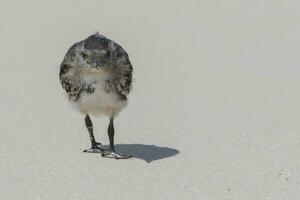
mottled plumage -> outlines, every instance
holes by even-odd
[[[63,88],[66,92],[69,100],[73,103],[78,110],[84,114],[107,115],[117,114],[126,104],[127,96],[130,92],[132,79],[132,67],[128,55],[122,47],[115,42],[99,34],[94,34],[84,40],[74,44],[68,51],[61,64],[59,77]],[[101,92],[102,99],[111,98],[111,103],[107,104],[107,109],[101,102],[98,109],[96,106],[97,102],[90,102],[93,95],[99,95]],[[94,101],[101,101],[101,97],[99,96]],[[104,89],[96,94],[97,89]],[[90,104],[92,108],[88,109],[89,105],[84,104]]]
[[[113,119],[127,104],[127,96],[130,92],[132,80],[132,72],[133,70],[128,55],[124,49],[115,42],[97,33],[90,36],[84,40],[76,43],[70,47],[61,64],[60,69],[59,78],[62,86],[66,93],[69,100],[79,112],[85,115],[85,123],[88,130],[91,142],[91,148],[83,152],[102,153],[102,156],[116,159],[129,158],[129,156],[121,155],[115,153],[114,146],[114,130]],[[106,116],[110,117],[110,123],[108,129],[108,133],[110,144],[110,150],[105,150],[102,145],[95,140],[93,132],[93,126],[89,115],[100,116]]]

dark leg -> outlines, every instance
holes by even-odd
[[[97,146],[96,145],[96,143],[95,138],[93,132],[93,125],[91,120],[89,116],[90,115],[86,115],[85,119],[85,123],[87,130],[88,130],[91,143],[91,147]]]
[[[114,145],[114,131],[113,116],[112,118],[111,116],[110,121],[108,128],[108,134],[110,145],[110,149],[114,152],[115,152]]]
[[[110,145],[110,150],[106,151],[105,150],[102,154],[103,157],[119,159],[127,159],[131,157],[131,156],[126,155],[122,155],[118,154],[115,152],[114,143],[114,128],[113,119],[114,121],[113,117],[110,117],[110,122],[108,128],[108,134]]]
[[[85,124],[89,133],[89,135],[91,143],[91,148],[83,151],[83,152],[94,153],[99,153],[103,151],[105,149],[103,148],[101,143],[96,142],[93,132],[93,125],[91,120],[89,116],[90,115],[86,115],[85,120]]]

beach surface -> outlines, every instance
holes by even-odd
[[[300,48],[300,1],[263,1],[259,0],[245,1],[230,0],[226,1],[158,1],[70,1],[14,1],[0,0],[0,7],[0,70],[0,111],[0,200],[92,200],[96,199],[111,200],[300,200]],[[84,118],[69,105],[58,80],[59,66],[67,50],[72,44],[85,38],[97,31],[121,44],[128,53],[134,68],[133,90],[129,96],[129,106],[115,119],[115,134],[116,151],[134,156],[128,160],[105,159],[98,154],[82,153],[90,144],[88,134],[84,124]],[[108,142],[107,132],[108,118],[93,118],[96,139],[107,146]]]

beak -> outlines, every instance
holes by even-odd
[[[102,64],[99,58],[96,58],[94,61],[94,63],[97,69],[101,68],[102,66]]]

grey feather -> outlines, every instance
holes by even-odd
[[[60,66],[59,78],[62,86],[71,101],[76,101],[81,97],[82,93],[93,93],[94,89],[94,82],[85,81],[80,73],[79,69],[89,71],[101,70],[108,74],[104,84],[103,85],[104,90],[108,93],[115,93],[119,95],[121,99],[125,100],[131,89],[132,83],[132,75],[133,69],[128,55],[124,49],[120,45],[104,36],[98,34],[94,34],[82,41],[76,43],[69,48]]]

